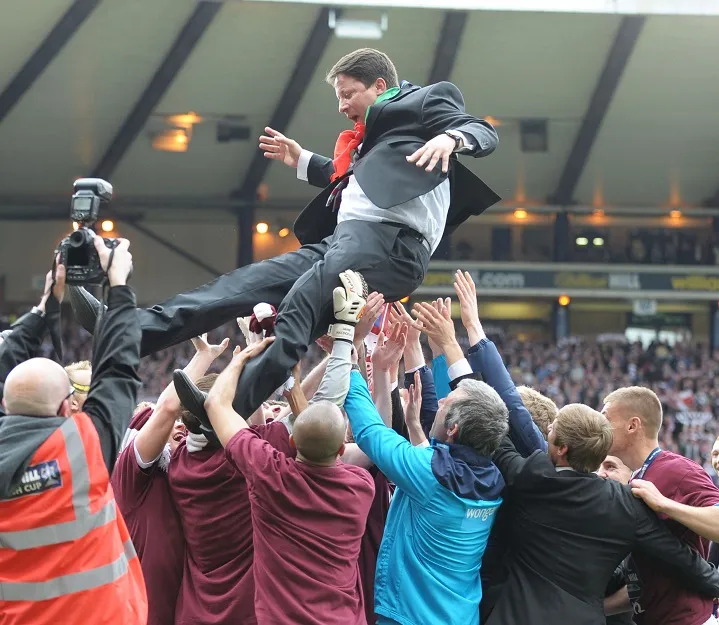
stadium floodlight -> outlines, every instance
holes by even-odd
[[[337,18],[335,10],[330,10],[328,24],[338,38],[351,39],[381,39],[384,33],[388,28],[388,18],[386,14],[382,15],[380,23],[367,20],[357,20]]]

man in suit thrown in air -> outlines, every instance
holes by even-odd
[[[233,271],[197,289],[173,297],[159,305],[138,311],[143,331],[142,352],[144,356],[199,335],[239,316],[250,315],[256,302],[267,302],[277,307],[276,340],[262,356],[250,362],[239,384],[234,408],[241,414],[251,414],[288,376],[293,365],[303,356],[310,342],[325,332],[333,313],[332,290],[339,285],[337,276],[347,268],[363,273],[371,290],[380,292],[391,302],[412,293],[423,281],[429,260],[444,234],[452,231],[471,215],[477,215],[501,199],[456,159],[457,154],[479,157],[490,155],[498,144],[497,134],[490,124],[466,113],[462,93],[449,81],[421,87],[400,83],[393,63],[384,53],[371,49],[359,49],[340,59],[326,76],[339,101],[339,111],[354,123],[354,129],[344,131],[338,139],[333,160],[306,151],[296,142],[269,127],[259,143],[266,157],[296,168],[298,177],[323,189],[300,214],[293,228],[302,246],[299,250]],[[84,290],[72,289],[71,298],[79,321],[91,331],[101,305]]]

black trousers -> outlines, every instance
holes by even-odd
[[[333,319],[332,292],[340,283],[338,274],[347,269],[362,272],[370,290],[382,293],[387,301],[395,301],[412,293],[423,282],[429,259],[429,251],[411,234],[397,226],[356,220],[339,223],[332,236],[317,244],[304,246],[297,251],[237,269],[192,291],[175,296],[163,303],[139,312],[143,332],[142,356],[190,339],[236,318],[249,315],[257,302],[266,302],[278,307],[278,316],[275,328],[276,339],[262,355],[248,363],[241,377],[234,405],[240,415],[247,417],[287,379],[293,366],[302,358],[311,342],[325,333]]]

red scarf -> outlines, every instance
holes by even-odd
[[[357,149],[364,139],[365,123],[356,122],[353,130],[346,130],[340,133],[335,146],[333,163],[335,171],[330,180],[333,181],[346,174],[352,162],[352,152]]]

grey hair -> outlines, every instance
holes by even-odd
[[[466,395],[453,401],[448,410],[445,420],[445,426],[448,430],[456,424],[459,430],[453,442],[474,448],[481,455],[492,456],[509,430],[508,420],[508,410],[504,402],[496,391],[486,383],[470,379],[465,379],[460,382],[458,386]]]

